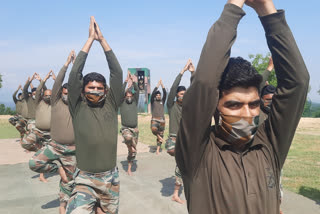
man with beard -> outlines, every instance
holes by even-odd
[[[9,118],[9,122],[14,126],[15,126],[18,131],[19,131],[21,140],[22,140],[26,131],[26,127],[27,121],[22,115],[26,116],[28,111],[26,102],[25,101],[23,94],[21,93],[18,94],[18,100],[17,97],[16,97],[19,90],[22,89],[21,85],[19,85],[18,89],[14,92],[13,96],[13,100],[16,106],[16,115],[13,117]]]
[[[308,89],[309,75],[293,36],[287,24],[283,10],[276,10],[272,0],[229,0],[218,20],[209,31],[192,83],[188,90],[184,95],[181,121],[177,141],[175,157],[183,178],[189,213],[209,213],[274,214],[279,213],[280,202],[279,197],[279,181],[280,171],[285,161],[297,126],[303,111]],[[258,126],[260,107],[259,89],[262,78],[249,62],[240,57],[230,58],[231,47],[236,38],[237,25],[245,14],[242,8],[245,3],[256,10],[265,31],[268,45],[273,57],[278,84],[269,115],[265,122]],[[215,126],[211,127],[212,115],[215,115]]]
[[[75,186],[67,206],[67,213],[93,213],[95,209],[108,213],[118,213],[119,197],[119,190],[120,186],[118,169],[116,165],[117,153],[118,114],[118,109],[123,98],[122,83],[122,70],[118,62],[116,57],[102,34],[93,16],[90,21],[89,32],[89,38],[80,52],[77,57],[71,71],[68,82],[68,100],[69,108],[73,123],[76,147],[77,169],[75,175]],[[82,73],[90,48],[95,40],[99,41],[103,49],[106,56],[110,71],[110,89],[107,89],[106,81],[103,75],[93,72],[88,74],[83,77]]]
[[[178,131],[181,118],[182,104],[183,96],[186,90],[185,86],[179,86],[182,76],[187,70],[191,71],[191,76],[195,70],[194,66],[190,58],[185,66],[178,75],[175,80],[171,88],[168,96],[167,105],[168,110],[169,114],[169,137],[166,142],[166,148],[168,153],[172,156],[174,156],[176,139]],[[183,183],[182,180],[180,170],[176,165],[175,172],[176,180],[172,200],[182,204],[185,202],[179,198],[179,191]],[[176,102],[175,100],[176,97]]]
[[[51,140],[35,154],[29,162],[30,169],[39,173],[53,173],[58,171],[61,177],[60,184],[60,190],[59,194],[60,208],[59,207],[60,214],[65,214],[67,203],[70,198],[74,184],[73,175],[75,171],[76,165],[75,151],[74,134],[71,116],[68,107],[68,83],[63,84],[66,72],[70,63],[74,61],[75,57],[75,52],[71,51],[66,62],[57,76],[52,89],[51,104],[51,124],[50,126]]]
[[[158,156],[163,140],[165,127],[164,106],[166,99],[166,90],[163,84],[161,78],[153,91],[151,97],[151,109],[152,113],[151,126],[152,133],[157,137],[157,146],[156,153]],[[161,94],[158,90],[158,89],[160,85],[161,85],[163,93],[161,99]]]
[[[123,143],[127,144],[128,150],[128,155],[127,159],[128,163],[128,167],[127,174],[132,176],[131,168],[136,157],[137,151],[137,147],[139,131],[138,126],[138,107],[137,107],[139,99],[139,89],[136,82],[134,82],[132,77],[129,72],[127,78],[123,85],[123,89],[125,97],[120,107],[121,117],[121,122],[122,126],[120,131],[124,139]],[[126,91],[127,83],[129,79],[132,84],[134,92],[134,95],[130,86]]]

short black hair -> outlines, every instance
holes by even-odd
[[[261,97],[263,97],[265,95],[270,94],[274,94],[276,92],[276,88],[272,85],[267,85],[263,87],[261,91]]]
[[[68,89],[68,83],[64,83],[66,84],[63,84],[62,88]]]
[[[86,74],[83,79],[83,91],[85,87],[89,82],[93,82],[94,81],[102,83],[106,90],[106,81],[104,76],[96,72],[92,72],[87,74]]]
[[[155,92],[155,96],[156,95],[160,94],[161,95],[160,91],[159,90]]]
[[[31,92],[33,92],[37,90],[37,88],[35,87],[33,88],[32,88]]]
[[[22,95],[22,93],[20,93],[19,92],[18,97]]]
[[[186,91],[186,90],[185,86],[178,86],[176,93],[179,93],[181,91]]]
[[[260,89],[260,85],[262,81],[262,77],[251,64],[250,62],[246,60],[241,57],[235,57],[237,58],[231,57],[233,58],[230,58],[228,63],[222,75],[219,85],[219,93],[220,99],[222,96],[222,92],[230,90],[232,88],[237,87],[241,87],[245,88],[254,87],[258,89],[258,93]]]

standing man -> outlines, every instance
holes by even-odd
[[[173,83],[172,87],[171,87],[167,102],[167,106],[169,114],[169,137],[166,142],[166,148],[168,153],[173,157],[175,153],[175,147],[176,139],[180,123],[181,117],[182,106],[183,96],[186,90],[185,86],[179,86],[182,76],[187,70],[191,71],[191,76],[195,70],[195,69],[192,63],[191,59],[189,59],[184,67],[178,75]],[[180,170],[176,165],[175,172],[176,180],[172,200],[182,204],[185,202],[179,198],[179,191],[183,183],[182,180]]]
[[[128,166],[127,175],[132,176],[131,168],[134,160],[135,160],[137,152],[137,147],[139,131],[138,126],[138,107],[137,107],[139,99],[139,89],[136,82],[135,83],[130,73],[128,72],[127,78],[123,85],[123,90],[125,96],[120,107],[121,117],[121,121],[122,127],[120,131],[124,139],[124,143],[128,146],[128,156],[127,158],[128,162]],[[134,91],[134,95],[130,86],[127,90],[125,90],[129,79],[132,83]]]
[[[27,106],[22,93],[19,93],[18,96],[18,100],[17,97],[16,97],[19,90],[22,89],[21,85],[19,85],[18,89],[14,92],[13,96],[13,100],[16,106],[16,115],[13,117],[9,118],[9,122],[14,126],[15,126],[18,131],[19,131],[21,140],[22,140],[26,131],[25,126],[26,128],[27,121],[22,115],[22,114],[26,115],[27,113]]]
[[[65,214],[67,203],[70,198],[74,185],[73,175],[75,171],[76,165],[74,134],[71,116],[68,107],[68,83],[63,84],[66,72],[70,63],[74,61],[75,57],[75,52],[71,51],[66,62],[60,71],[55,81],[52,89],[51,104],[51,122],[50,126],[51,138],[50,142],[40,149],[32,158],[29,162],[30,169],[39,173],[53,173],[58,171],[61,177],[60,184],[60,189],[59,196],[60,206],[59,208],[60,214]]]
[[[151,97],[151,109],[152,113],[151,126],[152,133],[157,137],[157,148],[156,153],[158,156],[163,140],[165,127],[164,106],[166,99],[166,90],[161,79],[160,79],[157,85],[153,91]],[[161,85],[163,93],[161,99],[161,94],[159,90],[158,89],[160,85]]]
[[[279,181],[280,171],[285,161],[297,126],[303,111],[308,89],[309,75],[293,36],[287,24],[283,10],[276,10],[272,0],[229,0],[218,20],[209,31],[191,86],[184,96],[181,121],[177,141],[175,157],[183,178],[189,213],[204,213],[275,214],[279,213]],[[260,109],[259,89],[262,78],[249,62],[240,57],[230,58],[231,47],[236,38],[237,26],[241,19],[245,14],[242,8],[245,3],[255,9],[265,30],[268,45],[273,57],[278,84],[269,117],[258,127],[258,120]],[[212,115],[215,115],[215,126],[211,127]]]
[[[119,197],[119,190],[120,186],[118,170],[116,165],[117,153],[118,118],[117,115],[119,107],[123,98],[122,83],[122,70],[118,62],[116,57],[102,34],[93,16],[90,21],[89,34],[89,38],[78,55],[73,66],[69,77],[68,86],[68,100],[69,108],[73,123],[76,147],[77,171],[75,174],[75,187],[67,206],[67,213],[92,213],[96,208],[106,213],[118,213]],[[110,71],[110,89],[107,90],[106,80],[103,75],[94,72],[88,74],[83,77],[82,73],[90,48],[95,40],[99,41],[105,53]]]
[[[44,79],[45,80],[41,80],[40,76],[37,74],[35,78],[39,80],[40,84],[36,91],[36,99],[35,97],[36,105],[35,122],[35,126],[28,134],[24,139],[24,143],[25,145],[29,144],[30,146],[35,148],[36,152],[48,143],[50,142],[51,138],[50,132],[51,114],[51,97],[52,91],[49,89],[45,89],[43,97],[41,92],[47,80],[52,76],[53,80],[55,80],[55,76],[51,70]],[[43,172],[40,172],[40,181],[47,182],[46,178],[44,176]],[[31,161],[37,158],[37,153],[31,158],[30,162]],[[30,169],[33,170],[33,166],[29,164]]]

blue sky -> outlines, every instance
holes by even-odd
[[[80,51],[88,36],[89,16],[94,15],[105,37],[114,51],[125,73],[128,67],[148,67],[151,71],[151,78],[152,88],[161,77],[166,87],[169,89],[175,77],[184,65],[189,57],[197,64],[201,50],[210,27],[220,15],[226,1],[221,0],[177,1],[67,1],[16,1],[2,1],[0,9],[0,24],[1,28],[0,41],[0,72],[3,76],[3,86],[0,90],[0,103],[12,102],[11,95],[19,84],[24,84],[28,76],[37,71],[43,78],[52,68],[56,74],[65,62],[70,50]],[[319,53],[320,19],[319,9],[320,1],[312,0],[307,3],[296,0],[274,0],[277,9],[285,9],[287,21],[292,30],[311,76],[310,82],[312,89],[309,96],[314,102],[320,102],[320,95],[316,93],[320,88],[320,75],[318,71],[320,67]],[[232,50],[232,56],[241,56],[248,59],[248,54],[262,53],[266,54],[268,50],[265,39],[263,29],[255,12],[250,8],[245,6],[244,9],[247,14],[242,20],[238,28],[238,38]],[[96,42],[91,50],[83,73],[95,71],[103,74],[108,78],[109,74],[106,61],[100,45]],[[182,84],[189,85],[190,74],[188,73],[183,76]],[[48,80],[48,86],[52,86],[52,80]],[[39,84],[34,80],[35,85]]]

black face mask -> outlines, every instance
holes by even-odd
[[[132,104],[133,101],[132,98],[126,98],[126,103],[128,104]]]
[[[50,102],[51,96],[44,96],[43,99],[45,103],[50,104]]]
[[[272,101],[264,101],[262,98],[261,100],[261,108],[264,112],[269,113],[271,109]]]

